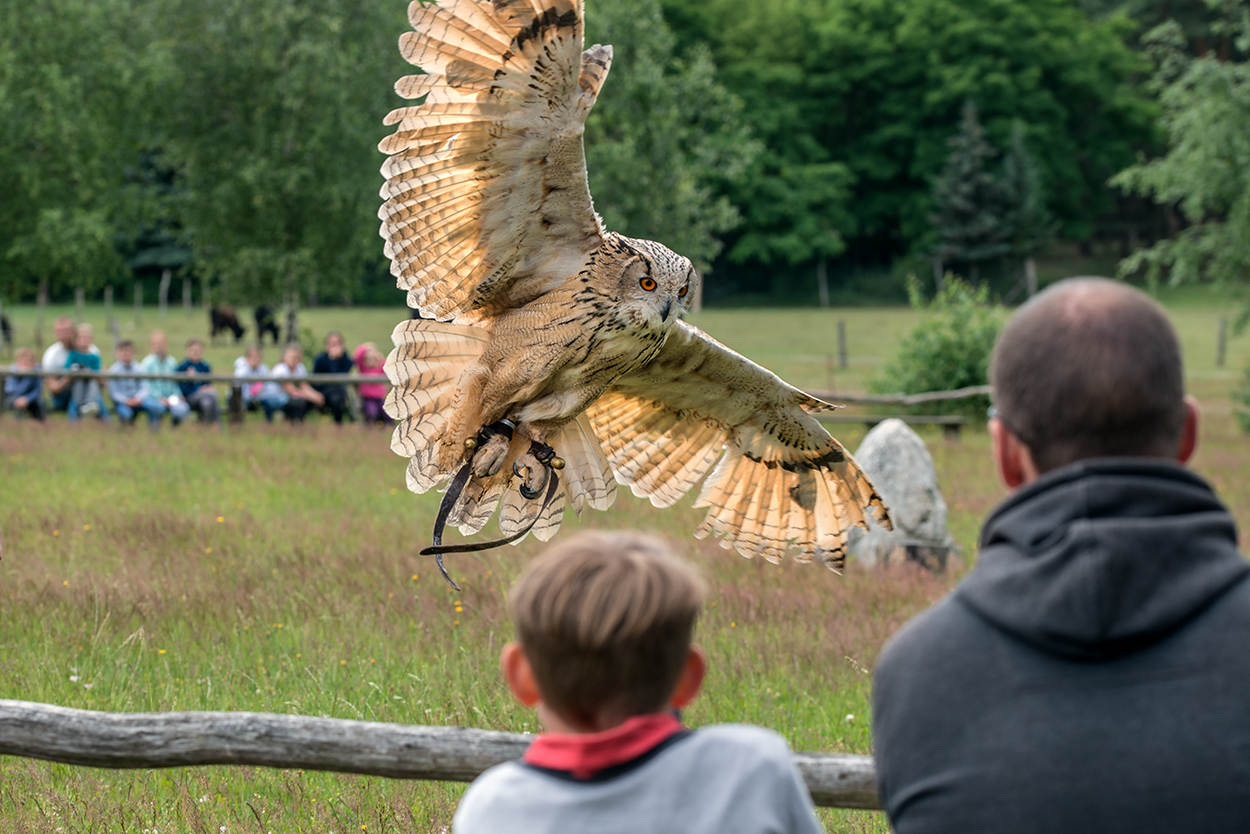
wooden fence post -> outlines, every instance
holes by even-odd
[[[163,325],[167,316],[168,300],[168,296],[171,279],[171,270],[167,268],[162,271],[158,292],[159,320]]]
[[[1222,368],[1225,364],[1226,355],[1227,327],[1228,322],[1226,317],[1221,316],[1218,321],[1217,334],[1216,359],[1216,367]]]
[[[184,275],[183,282],[183,289],[182,293],[184,312],[188,317],[192,314],[192,291],[191,280],[189,276]]]
[[[82,287],[75,288],[75,296],[76,324],[80,323],[84,320],[85,293]]]
[[[839,319],[837,323],[837,341],[840,369],[845,370],[848,363],[846,337],[846,328],[844,319]]]
[[[134,282],[134,325],[136,329],[141,328],[142,295],[143,290],[141,281]]]

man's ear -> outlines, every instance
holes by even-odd
[[[520,703],[528,708],[533,708],[541,699],[533,674],[532,668],[520,645],[514,641],[506,644],[502,651],[500,661],[502,674],[510,690]]]
[[[1183,464],[1187,463],[1196,451],[1198,443],[1199,415],[1199,405],[1197,399],[1190,395],[1185,396],[1185,419],[1180,442],[1176,456],[1177,461]]]
[[[1025,444],[1009,430],[1004,422],[996,417],[989,420],[988,427],[992,440],[993,454],[1000,478],[1007,487],[1013,491],[1034,481],[1038,476],[1037,468],[1033,461],[1031,452]]]
[[[707,671],[707,661],[706,656],[698,646],[691,646],[686,661],[674,692],[669,701],[671,707],[675,709],[683,709],[691,703],[700,692]]]

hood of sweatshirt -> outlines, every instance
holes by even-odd
[[[1046,651],[1077,658],[1100,659],[1139,649],[1173,632],[1250,574],[1250,566],[1238,551],[1236,522],[1205,480],[1176,463],[1156,459],[1114,458],[1079,462],[1046,474],[999,506],[984,523],[977,565],[955,592],[956,599],[999,628]]]

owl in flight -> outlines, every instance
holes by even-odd
[[[604,510],[613,503],[618,481],[659,508],[671,506],[703,480],[695,506],[709,509],[695,536],[719,535],[722,546],[777,562],[788,552],[803,562],[815,556],[837,569],[850,527],[866,525],[866,512],[888,528],[887,509],[859,466],[813,415],[832,409],[681,320],[697,292],[700,277],[689,260],[659,244],[606,231],[591,202],[583,144],[583,125],[610,70],[612,47],[596,45],[584,51],[581,0],[441,0],[408,7],[413,30],[400,37],[402,55],[425,72],[398,81],[398,95],[421,103],[393,110],[385,121],[397,129],[379,145],[385,154],[381,233],[397,284],[423,318],[398,324],[385,368],[393,385],[385,408],[398,421],[391,448],[410,459],[406,483],[416,493],[446,484],[432,554],[478,547],[440,546],[445,522],[467,535],[480,531],[497,507],[505,542],[531,531],[543,541],[556,534],[566,505]]]

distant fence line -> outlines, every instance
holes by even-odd
[[[25,371],[14,370],[8,367],[0,367],[0,378],[11,376],[35,376],[48,378],[95,379],[106,381],[116,379],[158,380],[181,382],[223,382],[240,384],[262,382],[288,383],[298,381],[305,381],[318,384],[391,384],[385,375],[366,376],[357,374],[309,374],[297,377],[287,376],[239,376],[219,373],[199,374],[174,373],[160,374],[137,372],[110,373],[106,370],[96,371],[47,371],[40,369]]]
[[[522,734],[458,727],[419,726],[278,714],[234,712],[116,713],[75,709],[38,703],[0,699],[0,754],[85,766],[116,769],[139,769],[211,765],[244,765],[353,773],[403,779],[469,782],[491,766],[520,757],[533,737]],[[869,756],[795,752],[793,757],[816,806],[880,810],[874,763]]]
[[[391,384],[385,375],[366,376],[355,374],[308,374],[302,377],[242,376],[221,373],[197,374],[154,374],[138,372],[110,373],[106,371],[45,371],[41,369],[18,371],[0,366],[0,378],[8,376],[31,376],[78,379],[126,379],[238,383],[273,382],[282,383],[300,380],[316,384]],[[978,385],[947,391],[928,392],[916,394],[887,394],[879,395],[855,394],[830,391],[809,391],[812,396],[837,404],[860,405],[893,405],[908,406],[990,395],[993,389],[988,385]]]

